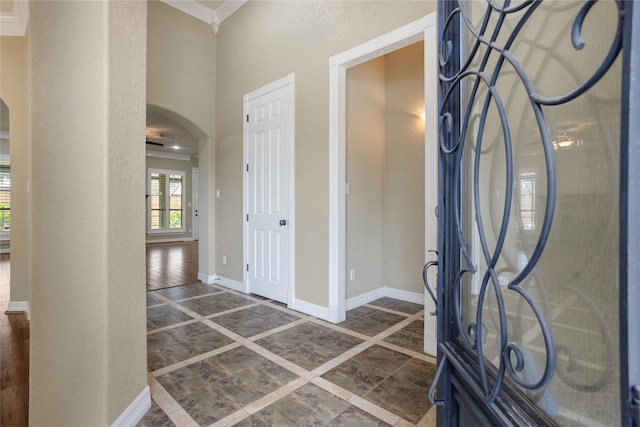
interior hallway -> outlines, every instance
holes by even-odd
[[[201,283],[148,292],[148,367],[153,406],[139,425],[144,426],[174,425],[179,426],[275,426],[387,426],[435,425],[435,408],[430,409],[428,390],[435,372],[434,359],[423,353],[423,309],[421,305],[385,298],[349,311],[345,322],[334,325],[288,309],[282,304],[253,295],[246,295],[215,285]]]
[[[152,290],[187,284],[191,284],[199,282],[197,278],[198,270],[198,241],[182,241],[184,242],[160,243],[148,243],[146,246],[146,282],[147,290]]]

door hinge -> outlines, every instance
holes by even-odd
[[[246,164],[246,172],[249,172],[249,164]]]
[[[246,222],[249,222],[249,214],[246,214]]]
[[[635,426],[640,426],[640,385],[636,385],[631,388],[631,397],[630,414],[633,420]]]
[[[246,121],[248,124],[250,120],[249,115],[248,113],[246,116]]]
[[[249,264],[246,264],[246,270],[248,273],[249,269]]]

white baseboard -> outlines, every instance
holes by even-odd
[[[385,296],[385,288],[379,288],[360,295],[347,299],[345,303],[345,309],[348,311],[368,303]]]
[[[391,287],[385,286],[384,289],[384,296],[387,297],[398,299],[403,301],[415,303],[423,305],[424,303],[424,292],[421,293],[408,291]]]
[[[10,301],[8,302],[7,311],[10,312],[25,312],[25,314],[27,318],[27,320],[30,320],[30,310],[29,305],[27,301]]]
[[[207,275],[206,273],[198,272],[197,277],[197,279],[204,283],[211,284],[215,283],[215,282],[218,278],[218,276],[214,275]]]
[[[195,241],[195,239],[191,237],[185,237],[181,238],[176,238],[156,239],[147,239],[146,242],[147,244],[160,243],[167,243],[186,242]]]
[[[112,425],[112,427],[133,427],[137,425],[139,421],[143,418],[145,414],[151,407],[151,399],[149,386],[146,386],[142,391],[125,410]]]
[[[215,283],[233,290],[247,294],[248,290],[243,282],[242,282],[216,275],[214,281],[209,283]]]
[[[329,308],[310,303],[299,299],[294,299],[293,303],[293,307],[288,307],[290,308],[308,315],[310,315],[323,320],[329,321]]]
[[[383,297],[388,297],[408,302],[416,303],[421,305],[425,302],[423,293],[413,292],[385,286],[348,299],[345,304],[346,310],[350,310],[371,302]]]

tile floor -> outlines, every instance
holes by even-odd
[[[428,401],[428,390],[436,369],[434,359],[423,353],[423,310],[421,305],[388,298],[383,298],[347,312],[347,321],[335,325],[288,309],[282,304],[253,295],[249,296],[214,285],[199,283],[147,292],[148,361],[152,406],[139,425],[144,426],[386,426],[435,426],[435,410]]]

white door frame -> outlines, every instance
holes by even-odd
[[[437,162],[438,120],[437,101],[438,94],[437,79],[437,35],[436,14],[432,13],[424,17],[361,45],[330,58],[330,129],[329,154],[330,158],[329,209],[329,321],[336,323],[346,319],[345,269],[346,239],[346,207],[345,192],[346,170],[345,130],[346,122],[346,70],[424,39],[425,108],[425,249],[437,249],[437,221],[433,215],[437,202]],[[425,349],[435,352],[435,341],[436,319],[428,314],[435,309],[425,301],[425,330],[434,331],[433,338],[425,336]]]
[[[244,95],[243,100],[243,192],[243,217],[247,216],[249,207],[248,190],[249,184],[246,172],[246,166],[248,162],[248,124],[244,118],[249,114],[248,107],[250,101],[284,87],[291,86],[288,92],[289,114],[287,120],[291,127],[291,141],[289,161],[289,177],[288,181],[289,189],[289,213],[287,217],[287,227],[290,227],[289,236],[289,268],[286,273],[289,283],[287,306],[293,307],[295,295],[295,191],[294,154],[295,150],[295,76],[293,73]],[[248,263],[249,257],[249,241],[248,222],[243,219],[243,285],[245,293],[250,293],[247,271],[245,267]]]
[[[198,167],[192,167],[192,236],[193,240],[199,240],[199,228],[198,230],[199,222],[198,202],[199,180],[199,171]]]

